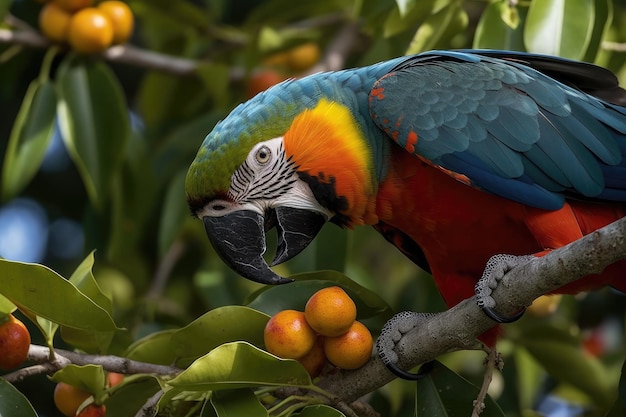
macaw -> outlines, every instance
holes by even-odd
[[[464,50],[460,51],[432,51],[363,67],[286,80],[238,106],[206,136],[186,176],[186,193],[191,213],[202,221],[215,251],[235,272],[248,279],[271,285],[290,282],[272,271],[264,259],[266,230],[275,227],[279,235],[273,265],[289,260],[306,247],[327,221],[348,229],[363,225],[372,226],[417,265],[432,274],[438,290],[449,307],[471,296],[488,260],[495,254],[540,255],[567,244],[626,215],[626,94],[611,71],[594,65],[550,56],[508,51]],[[575,281],[557,292],[575,293],[609,284],[626,292],[626,261],[619,261],[600,274]],[[499,332],[495,328],[480,336],[487,345],[494,345]]]

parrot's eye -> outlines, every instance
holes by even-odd
[[[271,155],[271,153],[270,149],[266,146],[261,146],[257,151],[255,156],[258,163],[263,165],[267,163],[270,159]]]

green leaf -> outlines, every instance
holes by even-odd
[[[519,24],[524,17],[525,13],[525,9],[521,12],[519,7],[510,5],[506,2],[499,1],[490,3],[483,12],[477,26],[473,43],[473,48],[480,49],[490,49],[513,50],[524,51],[523,38],[523,26]]]
[[[31,83],[26,92],[20,109],[13,126],[5,155],[2,172],[2,198],[5,202],[16,196],[29,182],[37,172],[42,162],[47,148],[53,135],[56,110],[56,97],[54,87],[50,82],[43,82],[37,79]]]
[[[204,356],[196,360],[184,371],[168,382],[170,386],[188,391],[201,391],[264,386],[308,386],[312,383],[307,372],[297,361],[281,359],[262,350],[246,342],[239,341],[221,345]]]
[[[138,340],[130,346],[128,348],[124,355],[127,358],[139,361],[164,365],[170,365],[176,362],[177,356],[172,343],[172,336],[177,330],[173,329],[153,333],[143,338]]]
[[[17,307],[12,302],[2,295],[0,293],[0,314],[8,314],[14,312]]]
[[[449,369],[439,362],[434,362],[433,367],[428,376],[418,381],[416,401],[417,406],[416,415],[449,417],[466,416],[472,415],[473,403],[480,389]],[[504,414],[497,404],[488,396],[485,401],[486,409],[481,413],[481,417],[504,417]]]
[[[160,386],[156,377],[147,375],[133,375],[126,376],[122,385],[115,387],[118,388],[111,392],[111,396],[107,397],[104,402],[106,409],[106,416],[135,416],[136,414],[146,402],[147,399],[153,396],[156,392],[160,390]]]
[[[593,32],[595,9],[593,0],[533,0],[530,6],[524,30],[524,41],[526,48],[529,52],[561,56],[573,59],[581,59],[585,54]]]
[[[301,417],[345,417],[345,414],[336,409],[326,405],[313,405],[304,408],[300,413],[294,414],[294,416]]]
[[[244,306],[225,306],[209,311],[183,328],[173,333],[171,337],[172,346],[179,357],[187,358],[200,356],[222,344],[239,340],[246,341],[256,346],[263,346],[263,331],[266,324],[269,319],[268,315]]]
[[[80,291],[71,283],[50,269],[42,265],[25,263],[0,259],[0,293],[17,305],[49,320],[63,325],[80,329],[88,329],[96,331],[113,331],[117,329],[109,313]]]
[[[171,181],[166,192],[161,214],[158,239],[159,253],[164,254],[176,238],[179,233],[184,222],[190,217],[188,208],[185,197],[185,180],[187,168],[177,174]]]
[[[601,43],[605,38],[610,29],[611,23],[613,20],[613,5],[611,0],[595,0],[595,17],[593,25],[593,29],[587,50],[583,59],[585,62],[594,62],[596,58],[601,50]]]
[[[71,364],[53,374],[50,378],[56,382],[63,382],[75,386],[96,396],[106,389],[106,377],[102,366],[89,364],[82,366]]]
[[[69,280],[79,290],[112,316],[112,305],[111,301],[100,289],[93,275],[92,270],[94,263],[94,253],[92,251],[77,268],[72,275]],[[77,329],[71,327],[61,326],[61,333],[64,340],[75,347],[90,353],[105,353],[113,337],[114,332],[100,332],[91,330]]]
[[[621,376],[618,389],[618,397],[615,402],[615,403],[606,417],[622,417],[626,415],[626,363],[625,361],[622,367]]]
[[[587,394],[599,404],[606,406],[610,405],[614,399],[612,382],[607,371],[598,359],[584,353],[580,345],[573,345],[548,336],[543,339],[526,339],[520,342],[528,351],[546,370],[552,377],[575,387]]]
[[[237,389],[235,390],[227,390],[215,391],[212,393],[210,401],[217,414],[218,417],[238,417],[242,416],[251,417],[268,417],[267,411],[255,395],[250,389]]]
[[[111,190],[112,179],[123,158],[126,144],[131,134],[129,117],[121,86],[108,66],[100,60],[81,59],[70,62],[65,61],[59,70],[57,81],[57,89],[59,96],[58,107],[59,123],[65,144],[80,173],[91,201],[95,207],[102,208]]]
[[[410,28],[414,28],[427,19],[431,15],[434,6],[435,0],[421,0],[410,8],[406,14],[402,13],[399,7],[393,8],[390,13],[386,16],[384,25],[383,26],[383,37],[388,38],[398,34]]]
[[[461,6],[459,2],[453,2],[435,13],[422,23],[416,32],[405,54],[413,54],[433,49],[444,39],[451,38],[453,34],[463,29],[467,25],[468,19],[467,14]]]
[[[0,417],[37,417],[37,414],[27,398],[10,383],[4,379],[0,377]]]
[[[3,21],[10,8],[12,1],[13,0],[0,0],[0,21]]]
[[[313,293],[323,288],[336,285],[342,287],[353,300],[357,306],[358,318],[363,319],[378,315],[391,317],[393,313],[391,309],[379,295],[353,281],[345,275],[335,271],[314,271],[290,276],[296,281],[288,285],[263,287],[248,297],[246,304],[250,307],[263,312],[271,316],[279,311],[287,309],[294,309],[302,311],[307,301]]]
[[[416,0],[396,0],[396,3],[401,16],[405,16],[415,5]]]

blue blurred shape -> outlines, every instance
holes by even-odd
[[[546,417],[580,417],[584,415],[585,409],[579,405],[573,404],[561,398],[553,395],[547,395],[540,403],[537,411]]]
[[[44,259],[48,237],[48,220],[44,210],[35,200],[24,198],[17,198],[0,209],[0,256],[6,259],[25,262],[39,263]]]
[[[60,218],[51,223],[49,233],[49,245],[48,249],[50,254],[55,257],[66,260],[70,260],[82,257],[83,253],[85,239],[82,227],[79,222],[66,218]]]

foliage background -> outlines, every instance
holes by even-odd
[[[138,24],[130,44],[141,49],[138,62],[128,63],[112,55],[76,58],[70,51],[27,46],[12,38],[0,45],[0,154],[4,155],[0,217],[0,257],[44,264],[69,277],[84,257],[95,249],[94,275],[102,290],[111,296],[115,322],[129,331],[116,333],[106,353],[122,355],[133,341],[162,330],[181,328],[207,311],[223,306],[244,304],[259,286],[237,277],[224,266],[210,247],[200,223],[192,219],[186,208],[183,183],[185,172],[205,134],[238,103],[248,98],[247,88],[249,77],[267,66],[267,57],[306,42],[315,42],[323,52],[340,51],[340,67],[361,66],[409,53],[438,48],[493,48],[547,53],[594,62],[613,70],[625,82],[626,4],[621,0],[542,0],[520,1],[420,0],[324,0],[306,3],[282,0],[200,0],[194,1],[130,0]],[[549,416],[605,415],[613,406],[613,416],[621,415],[620,405],[612,406],[624,356],[624,297],[609,290],[562,299],[555,314],[529,317],[509,327],[498,348],[505,354],[506,369],[495,377],[492,393],[507,416],[533,416],[540,410]],[[328,225],[309,249],[279,269],[284,274],[335,268],[382,297],[394,310],[439,311],[446,309],[431,280],[370,229],[359,229],[349,233]],[[414,415],[415,384],[395,380],[370,399],[384,416]],[[36,26],[40,5],[32,0],[2,1],[0,8],[5,32],[27,32]],[[56,416],[52,402],[53,383],[42,376],[17,384],[41,415]],[[480,382],[482,354],[462,352],[441,359],[448,367],[474,382]],[[39,110],[20,122],[20,109],[33,79],[53,85],[57,99],[42,99]],[[170,70],[156,70],[141,50],[167,54]],[[25,126],[42,127],[37,131],[12,150],[8,139]],[[184,58],[192,70],[174,71],[174,57]],[[384,322],[385,316],[367,321],[374,331]],[[59,348],[73,347],[58,335],[53,343]],[[31,324],[34,343],[46,343]],[[300,72],[281,67],[285,76],[300,76]],[[330,62],[324,54],[320,65],[327,69]]]

